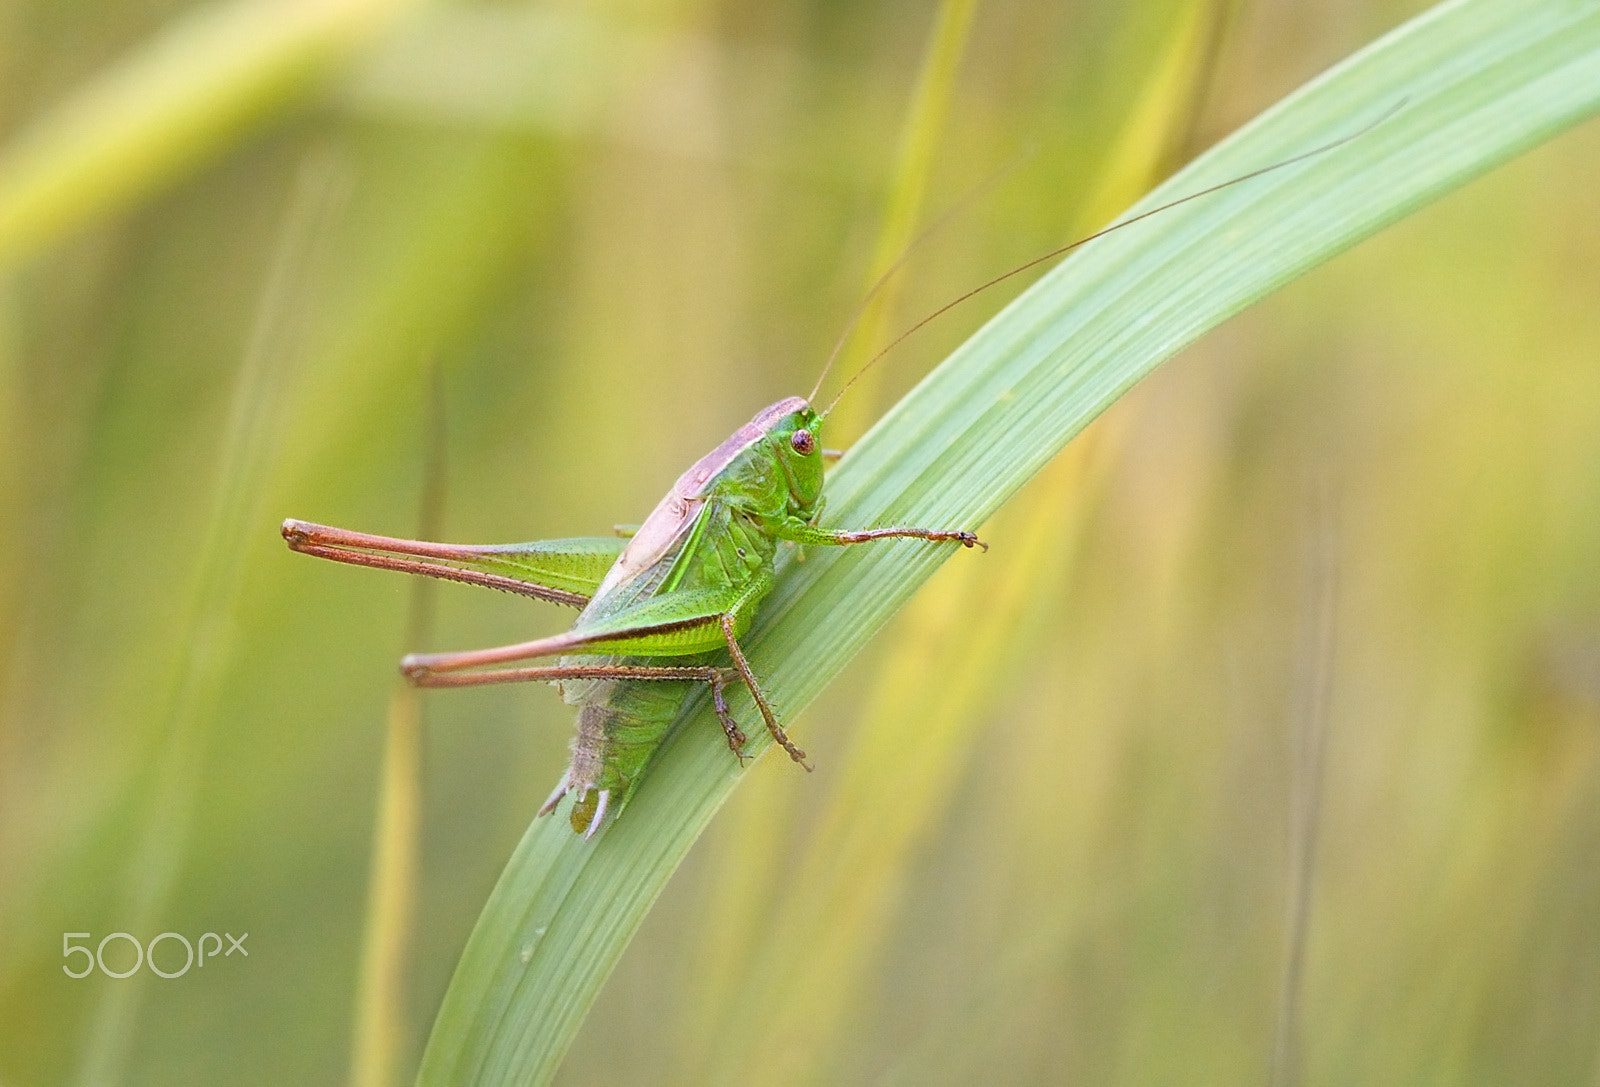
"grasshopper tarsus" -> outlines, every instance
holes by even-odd
[[[799,764],[807,773],[813,772],[814,768],[807,760],[806,753],[795,745],[787,736],[783,729],[774,722],[767,722],[775,740],[779,743],[795,763]]]
[[[950,531],[929,530],[922,538],[937,542],[951,542],[958,543],[965,548],[970,549],[975,547],[988,551],[988,545],[974,533],[962,530]]]
[[[748,758],[743,749],[748,739],[746,735],[739,727],[730,712],[724,694],[725,688],[739,674],[735,671],[719,669],[710,681],[714,710],[723,728],[730,748],[742,767]]]

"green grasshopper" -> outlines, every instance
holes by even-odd
[[[742,764],[747,737],[729,711],[724,692],[732,682],[747,687],[770,735],[794,760],[809,770],[805,754],[789,739],[739,644],[761,602],[772,591],[778,544],[850,545],[893,537],[988,548],[971,531],[904,527],[834,530],[817,525],[823,507],[824,459],[819,434],[827,412],[817,413],[806,398],[790,397],[766,408],[683,474],[631,538],[578,538],[493,546],[452,545],[375,536],[294,520],[285,521],[281,530],[291,549],[324,558],[496,588],[583,609],[564,634],[478,651],[408,655],[401,671],[419,687],[448,687],[524,681],[552,681],[579,714],[570,765],[538,814],[549,815],[569,792],[575,797],[569,818],[574,830],[592,838],[613,809],[620,816],[692,684],[706,684],[730,749]],[[1403,108],[1404,99],[1358,132],[1145,211],[1020,265],[954,299],[914,324],[869,359],[844,389],[900,342],[957,304],[1029,268],[1170,208],[1329,151],[1374,129]],[[513,662],[559,656],[555,666],[496,667]],[[867,294],[869,300],[899,266],[896,262]]]
[[[579,538],[493,546],[452,545],[375,536],[294,520],[285,520],[281,531],[293,550],[325,558],[497,588],[582,609],[572,628],[561,634],[486,650],[406,656],[401,669],[414,685],[438,687],[525,681],[552,681],[579,712],[570,765],[538,814],[550,814],[568,792],[576,797],[569,817],[574,829],[590,838],[613,808],[621,814],[681,703],[685,684],[706,683],[732,753],[743,762],[747,737],[729,711],[724,692],[730,683],[743,681],[775,742],[809,771],[804,752],[789,739],[738,642],[774,583],[774,561],[781,541],[802,545],[849,545],[890,538],[908,538],[984,547],[973,532],[906,527],[836,530],[821,528],[825,454],[818,437],[824,418],[805,399],[791,396],[764,409],[681,476],[631,538]],[[518,661],[560,656],[552,666],[492,667]]]

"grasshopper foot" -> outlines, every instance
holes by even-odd
[[[793,761],[798,764],[808,773],[813,772],[814,768],[807,760],[806,753],[792,742],[780,728],[774,734],[774,738],[790,756]]]
[[[726,735],[729,747],[742,767],[749,758],[743,750],[748,737],[739,727],[729,711],[724,694],[725,688],[738,677],[738,672],[731,670],[721,670],[711,684],[714,709]]]

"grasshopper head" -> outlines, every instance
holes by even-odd
[[[823,418],[804,401],[795,397],[793,409],[774,420],[770,425],[769,438],[787,479],[792,511],[807,517],[817,506],[823,491],[824,462],[820,431]]]

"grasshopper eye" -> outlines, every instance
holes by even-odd
[[[795,451],[803,456],[808,456],[816,450],[816,442],[814,437],[808,429],[798,429],[791,435],[790,444]]]

